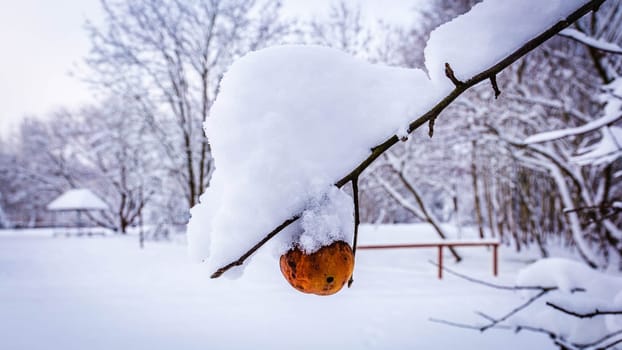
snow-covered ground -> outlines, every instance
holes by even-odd
[[[462,349],[547,349],[552,347],[544,335],[491,330],[483,334],[476,331],[455,328],[429,322],[430,316],[464,322],[479,321],[473,311],[480,310],[499,316],[510,309],[519,301],[519,295],[478,286],[449,276],[437,281],[435,267],[427,262],[436,258],[435,249],[368,251],[358,251],[354,286],[330,297],[301,294],[290,287],[280,274],[278,264],[268,248],[263,249],[252,259],[242,278],[209,280],[209,271],[188,260],[185,245],[181,243],[148,242],[145,250],[139,250],[136,237],[116,237],[51,238],[51,230],[25,232],[0,230],[0,348],[13,350],[26,349],[315,349],[446,349],[458,347]],[[421,225],[362,227],[361,243],[403,241],[410,235],[415,242],[432,234],[429,229]],[[484,248],[461,249],[466,261],[455,266],[448,253],[446,260],[451,267],[474,276],[491,279],[491,253]],[[499,282],[512,284],[519,269],[528,262],[524,256],[519,259],[510,249],[502,249]]]

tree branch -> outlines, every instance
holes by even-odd
[[[503,290],[516,291],[524,290],[545,291],[551,291],[556,290],[559,288],[551,285],[550,287],[544,286],[530,286],[508,285],[503,285],[491,283],[462,274],[443,266],[442,269],[446,272],[457,277],[467,281],[485,286],[491,288]],[[581,292],[585,290],[578,288],[570,291],[573,292]],[[437,263],[433,261],[427,261],[431,264],[438,267]]]
[[[568,38],[587,46],[596,50],[612,54],[622,55],[622,47],[614,43],[604,41],[593,38],[584,33],[580,31],[575,29],[570,28],[564,30],[559,33],[560,36]]]
[[[592,312],[584,313],[577,312],[558,305],[551,302],[546,302],[546,305],[554,309],[566,314],[574,316],[578,318],[592,318],[597,316],[606,315],[622,315],[622,310],[607,310],[605,311],[596,309]]]
[[[516,61],[535,49],[586,14],[600,6],[606,0],[591,0],[572,13],[566,18],[559,21],[542,33],[529,41],[491,67],[477,74],[466,81],[458,85],[444,98],[428,111],[409,124],[407,134],[411,133],[427,122],[431,122],[431,131],[433,131],[433,120],[458,97],[467,90],[480,83],[495,76]],[[392,135],[383,142],[371,149],[371,154],[349,173],[335,183],[336,187],[340,188],[357,177],[375,160],[392,146],[399,141],[398,135]],[[299,213],[284,221],[238,259],[218,269],[211,277],[216,278],[232,267],[241,265],[247,258],[284,228],[298,219]]]
[[[548,335],[553,341],[557,345],[563,350],[566,350],[576,348],[575,344],[568,344],[552,331],[543,328],[524,325],[511,326],[507,325],[498,325],[491,327],[495,329],[512,330],[517,333],[523,330],[530,331],[536,333],[542,333]],[[482,331],[480,326],[460,323],[441,319],[431,318],[428,320],[431,322],[448,325],[454,327]]]
[[[233,267],[242,265],[245,260],[249,257],[257,250],[273,237],[289,225],[299,219],[301,215],[296,215],[286,220],[267,235],[260,241],[256,244],[238,259],[220,268],[209,277],[212,278],[217,278],[221,276],[226,271]]]
[[[353,201],[354,203],[354,227],[353,250],[353,255],[355,259],[356,253],[357,244],[358,236],[358,230],[360,222],[359,208],[358,185],[358,176],[352,180]],[[348,288],[350,288],[353,282],[353,273],[348,282]]]
[[[500,96],[501,92],[498,86],[496,78],[496,75],[492,75],[490,78],[490,81],[495,95],[495,99],[496,99]]]
[[[503,316],[497,319],[491,317],[484,314],[487,319],[491,320],[490,323],[480,328],[482,332],[486,330],[494,327],[502,322],[506,321],[508,319],[522,310],[526,308],[534,302],[550,292],[555,289],[545,289],[543,288],[540,292],[534,295],[527,300],[510,311]]]

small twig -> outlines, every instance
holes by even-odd
[[[578,318],[592,318],[597,316],[606,315],[622,315],[622,310],[614,310],[604,311],[596,309],[594,311],[586,313],[582,313],[570,310],[561,306],[555,304],[551,302],[546,302],[546,305],[561,312],[574,316]]]
[[[428,134],[430,138],[433,137],[434,132],[434,128],[436,117],[434,117],[429,120],[429,129]]]
[[[572,344],[580,348],[585,348],[594,347],[610,339],[619,335],[622,335],[622,329],[615,331],[604,336],[590,343],[586,343],[580,344],[581,343]],[[606,349],[601,347],[600,349]]]
[[[358,185],[358,176],[352,179],[353,203],[354,201],[354,226],[353,251],[353,256],[356,260],[356,254],[358,234],[358,230],[360,222],[359,209]],[[353,282],[353,273],[348,282],[348,288],[350,288]]]
[[[563,345],[567,349],[571,346],[561,339],[552,331],[542,328],[523,325],[514,326],[504,325],[497,325],[491,328],[495,328],[493,329],[511,330],[515,331],[517,333],[523,330],[530,331],[536,333],[542,333],[548,335],[556,344]],[[430,318],[429,321],[431,322],[448,325],[454,327],[482,331],[482,326],[466,324],[462,323],[454,322],[442,319]]]
[[[619,339],[601,347],[595,348],[595,350],[603,350],[611,348],[616,345],[620,343],[622,343],[622,338],[619,338]]]
[[[554,289],[542,289],[540,292],[533,296],[523,303],[516,307],[506,314],[499,319],[495,319],[491,317],[487,316],[489,318],[493,320],[489,325],[484,326],[480,329],[482,332],[493,327],[494,327],[500,323],[505,321],[522,310],[526,308],[534,302]]]
[[[495,95],[495,99],[497,99],[501,93],[501,92],[498,86],[496,78],[496,75],[491,75],[490,77],[490,81]]]
[[[455,327],[467,329],[477,330],[481,330],[481,326],[462,323],[445,320],[443,319],[429,318],[429,321],[432,322],[436,323],[449,325]],[[498,326],[494,328],[505,329],[512,329],[514,328],[509,326],[503,325],[498,325]]]
[[[471,277],[454,271],[444,266],[441,268],[446,272],[450,274],[470,282],[497,289],[504,290],[514,291],[525,290],[550,291],[558,289],[557,287],[530,286],[515,286],[501,285],[488,282]],[[438,267],[437,263],[433,261],[428,262],[433,265]],[[581,289],[576,289],[575,291],[584,291]]]
[[[465,83],[462,81],[456,78],[455,74],[449,63],[446,62],[445,65],[445,75],[451,80],[453,84],[457,87],[463,86]]]
[[[474,312],[479,316],[485,319],[490,322],[494,322],[497,320],[492,317],[482,312],[478,311]]]

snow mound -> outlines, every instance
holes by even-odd
[[[573,289],[584,288],[592,284],[595,279],[601,279],[601,274],[595,271],[584,264],[579,262],[561,258],[549,258],[540,260],[521,270],[518,275],[516,281],[518,286],[532,286],[555,287],[566,293],[570,293]]]
[[[251,53],[234,63],[222,81],[220,94],[205,125],[205,131],[211,143],[216,168],[210,186],[201,198],[201,204],[191,210],[192,217],[188,229],[191,252],[195,258],[205,259],[209,268],[215,269],[237,258],[283,221],[320,201],[337,181],[368,156],[371,148],[434,104],[441,94],[430,88],[428,79],[423,71],[374,65],[336,50],[313,46],[279,46]],[[311,250],[341,236],[327,233],[320,227],[321,234],[312,237],[306,233],[304,245]],[[311,218],[327,218],[312,211],[303,218],[303,226],[310,228],[315,223],[327,225]]]
[[[458,79],[465,80],[492,66],[531,39],[543,32],[559,20],[566,17],[588,1],[584,0],[552,0],[548,1],[534,0],[489,0],[474,5],[470,11],[435,29],[431,34],[424,52],[426,67],[434,83],[446,85],[450,84],[444,73],[444,64],[449,62]]]
[[[551,292],[543,299],[535,303],[526,313],[514,320],[514,323],[544,328],[565,336],[569,341],[581,343],[589,342],[602,337],[608,333],[619,330],[622,325],[622,315],[609,315],[590,318],[579,318],[559,311],[547,304],[547,302],[579,314],[588,314],[598,310],[619,310],[622,306],[622,278],[592,269],[580,262],[559,258],[550,258],[540,260],[520,271],[516,280],[516,286],[527,286],[556,287],[560,290]],[[533,296],[534,291],[525,291],[525,297]]]

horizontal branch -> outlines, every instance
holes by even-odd
[[[483,81],[493,79],[499,73],[516,61],[535,49],[586,14],[598,8],[605,0],[591,0],[572,13],[566,18],[559,21],[542,33],[529,41],[494,65],[469,79],[459,84],[444,98],[428,111],[410,123],[407,131],[409,135],[421,126],[436,119],[442,111],[446,109],[455,99],[471,88]],[[359,175],[381,155],[400,140],[397,135],[393,135],[384,141],[371,149],[371,154],[349,173],[335,183],[335,186],[339,188],[359,177]],[[239,258],[232,262],[220,268],[211,277],[217,278],[230,268],[240,265],[259,248],[283,229],[298,219],[300,212],[283,222]]]
[[[457,277],[467,281],[485,286],[490,288],[503,290],[514,291],[522,291],[526,290],[539,291],[544,291],[548,292],[559,289],[555,286],[542,286],[534,285],[530,286],[512,285],[504,285],[496,284],[488,282],[472,277],[459,273],[448,268],[444,266],[441,268],[446,272]],[[582,288],[575,288],[571,290],[571,293],[578,292],[582,292],[586,291]],[[431,264],[438,267],[437,263],[433,261],[427,261]]]
[[[566,314],[574,316],[578,318],[592,318],[597,316],[612,315],[622,315],[622,310],[600,310],[596,309],[591,312],[583,313],[571,310],[553,303],[551,302],[546,302],[546,305],[554,309]]]

